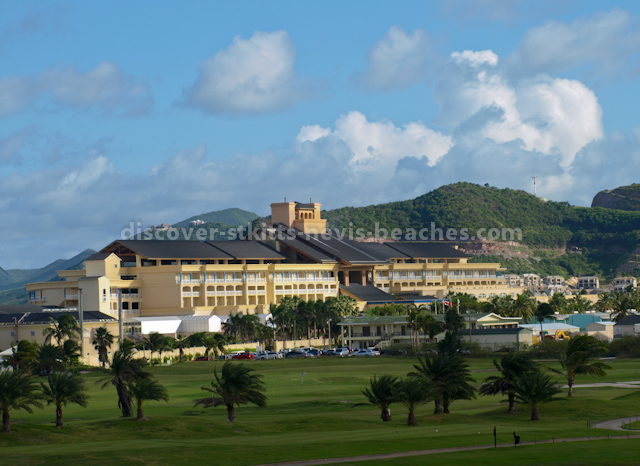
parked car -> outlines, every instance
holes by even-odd
[[[309,358],[313,357],[312,355],[304,351],[293,350],[285,354],[285,358]]]
[[[213,357],[209,356],[200,356],[202,357],[195,358],[194,361],[209,361],[214,359]]]
[[[324,356],[334,356],[336,355],[334,351],[336,350],[334,349],[324,349],[322,350],[321,351],[321,355]]]
[[[245,353],[234,354],[232,358],[237,360],[250,359],[254,359],[255,357],[253,353],[251,352],[243,352]]]
[[[379,355],[379,352],[374,353],[372,350],[363,348],[361,349],[355,350],[352,354],[352,356],[375,356]]]
[[[333,354],[339,356],[343,357],[348,356],[350,355],[349,348],[343,347],[339,348],[335,348],[337,349],[333,350]]]
[[[255,359],[258,360],[279,359],[280,357],[278,353],[277,352],[269,351],[260,351],[255,353]]]
[[[315,348],[312,348],[307,350],[305,351],[313,357],[318,357],[321,355],[321,351]]]
[[[370,350],[372,353],[372,355],[377,356],[381,355],[381,353],[377,348],[373,347],[369,347],[368,350]]]

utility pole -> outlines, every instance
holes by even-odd
[[[84,327],[83,310],[82,293],[83,289],[79,288],[78,293],[79,294],[78,299],[78,312],[79,316],[80,336],[80,345],[81,357],[84,361]]]
[[[121,289],[117,287],[117,293],[118,311],[119,333],[119,342],[120,346],[122,346],[123,338],[123,321],[122,302]]]
[[[536,197],[537,197],[536,184],[537,175],[536,177],[535,175],[530,177],[533,179],[534,195]]]

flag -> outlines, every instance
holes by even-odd
[[[444,302],[443,300],[444,305],[449,306],[449,307],[453,305],[452,304],[451,301],[445,299]]]

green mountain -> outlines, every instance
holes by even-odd
[[[402,232],[428,230],[422,237],[405,237],[405,239],[439,239],[437,228],[445,235],[448,229],[455,229],[459,235],[452,235],[465,250],[475,255],[474,261],[483,262],[499,260],[507,266],[509,273],[535,272],[543,274],[555,273],[567,276],[597,273],[608,278],[622,272],[640,274],[638,261],[640,250],[640,212],[631,212],[600,208],[574,207],[565,202],[546,201],[520,190],[502,189],[466,183],[457,183],[439,188],[416,199],[357,208],[349,207],[324,212],[331,228],[362,228],[365,233],[399,228]],[[491,229],[500,234],[496,242],[480,244],[476,233],[483,229],[485,237]],[[510,235],[501,236],[503,228],[522,231],[521,238],[514,237],[515,242],[508,242]],[[464,228],[468,236],[461,234]]]
[[[37,269],[15,269],[5,270],[1,269],[12,281],[4,283],[0,283],[0,304],[25,304],[29,301],[24,285],[28,283],[59,280],[56,270],[72,270],[82,268],[87,257],[95,253],[93,249],[88,249],[67,260],[59,259],[44,267]]]
[[[592,202],[592,207],[603,207],[613,209],[632,211],[640,211],[640,184],[633,184],[628,186],[619,187],[612,190],[607,190],[599,192],[594,198]]]
[[[15,281],[15,279],[6,271],[2,268],[0,266],[0,286],[12,283],[16,282]]]
[[[233,226],[246,225],[256,219],[259,215],[237,208],[224,209],[226,210],[214,211],[194,216],[173,225],[174,228],[189,227],[190,222],[198,220],[209,223],[223,224]]]

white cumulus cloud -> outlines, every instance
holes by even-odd
[[[436,54],[432,51],[428,33],[420,28],[409,35],[401,26],[392,26],[382,39],[371,48],[368,54],[368,65],[363,75],[358,78],[367,87],[373,89],[377,88],[384,89],[403,88],[417,83],[423,80],[428,71],[428,64],[436,58]]]
[[[603,137],[602,110],[594,93],[579,81],[555,78],[543,75],[513,82],[505,75],[496,55],[490,51],[475,52],[466,51],[452,53],[451,64],[443,81],[439,84],[436,99],[440,105],[439,122],[448,126],[458,137],[468,141],[475,141],[489,138],[498,143],[520,140],[525,149],[549,155],[559,153],[564,166],[571,164],[577,152],[589,143]]]
[[[107,113],[134,116],[144,115],[149,111],[152,101],[150,90],[146,82],[127,75],[116,64],[109,62],[102,62],[94,69],[87,72],[79,71],[75,67],[59,68],[49,68],[35,77],[23,76],[11,76],[0,78],[0,116],[7,116],[18,112],[36,103],[39,98],[48,98],[57,106],[85,109],[96,108]]]
[[[591,18],[579,18],[570,23],[548,21],[543,25],[529,30],[517,47],[514,53],[508,60],[509,73],[516,76],[525,76],[541,73],[554,73],[578,67],[589,66],[593,75],[609,75],[622,72],[637,74],[639,70],[637,64],[640,57],[640,17],[631,15],[628,11],[616,8],[607,13],[595,13]]]
[[[306,141],[313,142],[326,138],[339,142],[349,149],[347,161],[350,166],[360,171],[369,172],[383,169],[393,168],[399,159],[409,156],[421,157],[426,156],[430,164],[435,164],[453,145],[451,138],[433,130],[418,122],[412,122],[399,127],[389,121],[383,121],[369,122],[363,114],[356,111],[352,111],[336,120],[335,130],[323,129],[315,126],[312,132],[305,126],[296,139],[300,143]],[[308,138],[308,134],[313,134],[313,139]]]
[[[192,87],[185,89],[183,97],[187,104],[213,114],[256,114],[277,111],[287,107],[308,95],[302,84],[296,77],[295,63],[296,53],[294,45],[286,31],[277,31],[272,33],[256,32],[250,39],[244,39],[238,36],[228,48],[218,52],[211,58],[200,63],[198,76]]]

